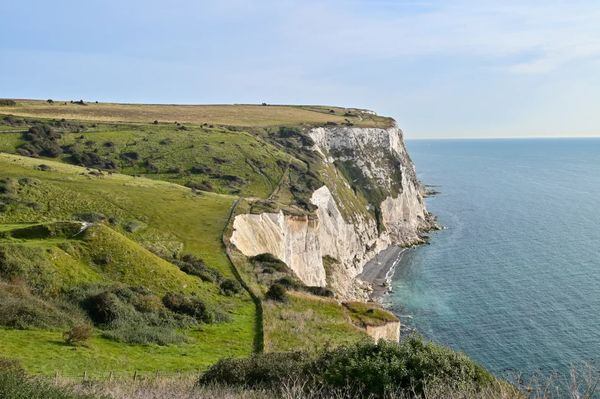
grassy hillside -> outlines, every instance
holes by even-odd
[[[67,375],[119,373],[203,369],[220,358],[246,356],[254,351],[309,350],[361,341],[366,334],[354,325],[350,309],[330,298],[331,291],[303,286],[283,263],[268,258],[248,259],[228,244],[232,214],[284,210],[303,214],[313,209],[308,199],[314,190],[328,182],[340,196],[348,196],[347,207],[362,208],[365,200],[350,192],[342,174],[324,167],[308,148],[311,144],[302,129],[310,125],[337,124],[361,126],[389,126],[393,121],[357,109],[311,106],[260,106],[242,105],[210,106],[136,105],[32,101],[18,101],[15,106],[0,106],[0,300],[7,304],[0,311],[0,355],[18,358],[30,372]],[[66,343],[63,335],[71,336],[79,331],[89,332],[81,344]]]
[[[34,294],[51,302],[60,303],[63,299],[57,295],[91,284],[103,286],[141,286],[148,290],[148,298],[155,299],[168,292],[193,294],[226,315],[228,320],[222,323],[192,324],[180,331],[188,339],[183,343],[169,346],[124,344],[108,339],[98,329],[88,346],[74,348],[64,344],[62,334],[69,326],[69,321],[40,330],[37,326],[1,330],[0,355],[20,358],[28,370],[45,373],[59,372],[74,375],[86,370],[98,372],[134,370],[195,370],[205,367],[224,355],[237,356],[249,354],[253,346],[254,307],[251,300],[244,292],[231,296],[222,295],[217,284],[186,273],[158,255],[174,252],[194,254],[225,277],[232,277],[231,266],[222,249],[221,234],[234,198],[215,194],[194,194],[188,189],[169,183],[115,174],[91,175],[83,168],[44,160],[49,169],[39,170],[40,160],[0,153],[0,176],[14,187],[10,193],[12,200],[0,214],[2,267],[4,274],[12,263],[20,265],[17,277],[28,281]],[[106,217],[76,236],[34,234],[32,223],[95,217]],[[80,312],[66,309],[68,320],[81,317]],[[142,226],[132,230],[131,224]]]

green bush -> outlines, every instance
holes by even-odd
[[[310,364],[311,360],[305,353],[299,352],[293,352],[291,353],[266,353],[256,354],[247,359],[222,359],[210,368],[205,374],[201,376],[199,382],[201,385],[218,384],[222,384],[253,387],[275,387],[287,380],[304,374],[306,367]]]
[[[139,231],[147,227],[148,226],[144,223],[140,221],[136,220],[126,222],[123,226],[124,230],[130,233],[134,233]]]
[[[14,100],[6,99],[0,99],[0,106],[16,106],[16,102]]]
[[[102,292],[87,299],[84,304],[84,308],[92,320],[97,325],[106,325],[115,321],[119,318],[119,314],[124,312],[123,311],[121,304],[116,295],[110,292]]]
[[[94,396],[90,396],[71,392],[65,388],[58,387],[43,379],[28,377],[17,363],[10,361],[0,359],[0,398],[13,399],[94,399]]]
[[[383,341],[376,343],[363,343],[350,347],[343,347],[323,354],[311,367],[313,372],[318,372],[324,383],[331,386],[338,387],[353,385],[364,394],[372,394],[382,398],[386,392],[407,391],[412,390],[419,395],[423,393],[426,384],[436,382],[455,387],[472,385],[483,386],[493,382],[492,375],[465,355],[415,337],[402,340],[400,344]]]
[[[275,281],[275,283],[283,286],[287,289],[298,290],[303,290],[305,287],[303,283],[299,280],[296,278],[289,276],[285,276]]]
[[[21,284],[8,284],[0,281],[0,325],[11,328],[19,329],[42,328],[51,328],[64,327],[73,323],[76,318],[71,315],[48,299],[42,299],[35,296],[31,293],[27,287]]]
[[[292,273],[291,269],[283,262],[270,253],[263,253],[249,258],[252,263],[263,268],[269,268],[275,271],[283,273]]]
[[[276,284],[272,284],[266,294],[266,298],[272,300],[280,302],[287,302],[288,300],[287,291],[285,287],[285,286],[275,283]]]
[[[220,282],[224,280],[223,275],[218,271],[206,265],[203,260],[187,253],[179,259],[167,259],[179,267],[181,271],[190,275],[196,276],[204,281],[211,282]]]
[[[64,333],[63,337],[66,343],[70,345],[84,344],[90,339],[93,334],[93,328],[86,324],[80,324],[82,325],[77,325],[73,327]]]
[[[131,344],[140,344],[144,345],[155,344],[163,346],[188,342],[188,339],[171,328],[142,325],[120,325],[113,329],[104,331],[103,331],[101,336],[119,342]]]
[[[0,277],[7,281],[20,281],[25,283],[32,290],[34,294],[45,295],[54,294],[57,290],[57,283],[50,264],[43,248],[29,246],[25,244],[4,244],[0,246]]]
[[[97,212],[83,212],[85,213],[80,213],[73,215],[75,219],[90,223],[96,223],[101,222],[106,220],[107,218],[104,214]]]
[[[212,314],[207,314],[205,305],[186,298],[179,303],[179,313],[164,306],[162,300],[143,287],[121,287],[103,288],[94,286],[71,291],[70,295],[71,299],[80,302],[94,323],[102,330],[102,336],[121,342],[136,344],[153,344],[165,345],[186,342],[186,338],[176,333],[176,329],[188,327],[197,324],[198,320],[193,316],[198,316],[204,306],[202,321],[212,318]]]
[[[69,161],[76,165],[84,166],[89,168],[93,168],[109,170],[114,170],[119,169],[115,161],[107,158],[103,158],[95,152],[91,151],[77,152],[79,151],[71,151],[71,155]]]
[[[313,295],[331,298],[335,297],[335,292],[330,289],[325,287],[315,286],[307,286],[303,289],[307,292]]]
[[[188,296],[176,293],[167,293],[163,298],[163,303],[167,308],[176,313],[186,315],[192,317],[197,320],[202,322],[209,323],[213,322],[213,317],[204,302],[200,299],[194,296]]]
[[[254,356],[248,359],[224,359],[212,366],[199,380],[200,385],[214,383],[253,387],[274,388],[287,381],[306,381],[305,387],[321,386],[325,391],[339,389],[350,389],[353,397],[363,397],[382,398],[390,394],[404,393],[409,397],[422,397],[426,386],[432,384],[442,384],[450,389],[476,389],[488,388],[495,380],[491,374],[464,355],[416,337],[410,337],[399,343],[382,341],[378,343],[366,342],[323,352],[315,358],[299,353],[267,353]]]
[[[231,296],[235,295],[241,292],[242,292],[242,287],[239,283],[238,281],[231,279],[226,279],[221,282],[219,286],[221,291],[224,295]]]
[[[40,155],[50,157],[57,157],[62,154],[63,150],[57,141],[63,136],[60,133],[55,131],[50,125],[44,124],[37,124],[29,128],[29,130],[23,134],[23,139],[28,142],[21,147],[22,150],[28,152],[30,156],[36,156]]]

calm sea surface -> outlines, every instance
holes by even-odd
[[[421,180],[442,193],[427,200],[428,207],[447,229],[432,235],[431,245],[408,250],[396,270],[390,302],[393,309],[402,316],[403,323],[413,326],[426,337],[464,352],[497,374],[513,369],[524,373],[562,371],[585,362],[600,364],[600,139],[538,139],[534,140],[488,140],[408,141],[407,145]]]

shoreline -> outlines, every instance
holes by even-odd
[[[361,280],[370,284],[373,290],[369,295],[369,300],[383,305],[383,300],[391,291],[391,281],[397,267],[407,249],[396,245],[391,245],[378,253],[375,257],[365,264],[362,273],[356,276]]]

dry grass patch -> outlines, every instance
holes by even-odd
[[[76,120],[151,123],[156,120],[160,123],[166,122],[171,123],[175,122],[197,124],[212,124],[236,126],[259,127],[285,125],[310,124],[324,124],[328,122],[341,124],[349,121],[358,126],[368,126],[387,127],[392,123],[390,119],[361,113],[357,109],[347,116],[344,108],[332,107],[309,107],[280,105],[274,106],[248,105],[167,105],[143,104],[87,103],[83,106],[77,103],[63,102],[57,102],[50,104],[44,101],[18,101],[16,106],[3,106],[1,112],[19,116],[72,119]],[[329,109],[335,111],[330,114]]]

